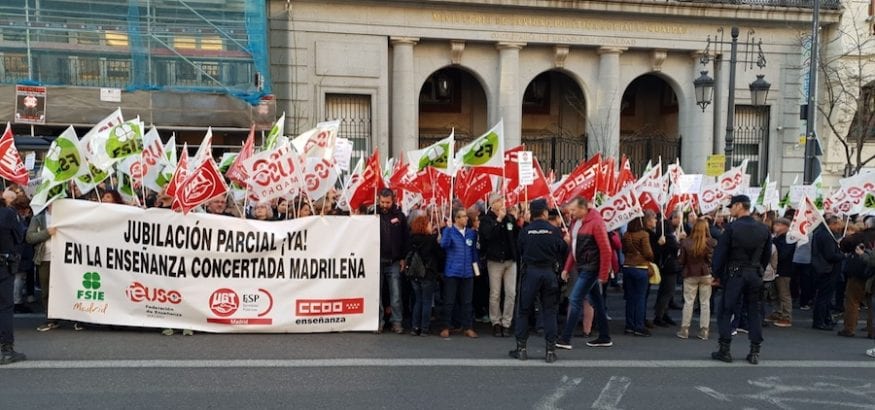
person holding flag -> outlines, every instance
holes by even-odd
[[[712,262],[712,272],[715,277],[715,285],[723,288],[723,295],[718,308],[719,350],[711,354],[712,359],[730,363],[732,359],[730,351],[732,338],[731,325],[732,317],[741,314],[738,310],[744,297],[747,304],[749,327],[750,352],[747,357],[747,362],[757,365],[762,341],[762,320],[760,307],[763,287],[762,274],[771,257],[771,236],[767,226],[751,218],[751,199],[745,195],[736,195],[731,198],[729,207],[731,216],[737,219],[727,226],[720,238],[714,252]]]

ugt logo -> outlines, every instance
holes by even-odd
[[[101,278],[99,273],[95,272],[87,272],[83,275],[82,286],[85,289],[79,289],[77,292],[77,299],[93,301],[104,301],[105,297],[104,292],[99,290],[101,286]]]

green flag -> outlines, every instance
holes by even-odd
[[[274,149],[277,143],[279,137],[283,136],[284,134],[285,113],[284,113],[275,123],[266,137],[265,143],[262,151],[268,151]]]
[[[454,134],[453,130],[448,137],[420,150],[410,151],[407,154],[408,161],[416,171],[420,171],[430,166],[443,173],[452,175],[453,171],[452,167],[454,158],[453,157],[455,147]]]
[[[503,119],[491,129],[467,145],[461,148],[456,156],[461,159],[461,166],[476,167],[504,167],[504,144]]]
[[[43,182],[60,183],[84,175],[89,171],[79,145],[79,141],[72,126],[69,126],[51,145],[46,156],[42,173]]]

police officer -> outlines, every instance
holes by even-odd
[[[539,296],[542,306],[542,314],[546,343],[546,362],[551,363],[556,360],[555,345],[557,338],[557,305],[560,292],[558,279],[556,273],[556,264],[562,260],[567,251],[567,244],[563,239],[560,230],[548,222],[547,203],[543,198],[532,202],[530,208],[532,222],[523,229],[518,239],[519,249],[521,257],[521,275],[520,296],[515,324],[516,349],[510,351],[509,355],[520,360],[527,360],[527,341],[529,329],[529,317],[533,313],[536,296]]]
[[[713,254],[712,267],[716,285],[723,287],[723,295],[718,308],[719,350],[712,353],[712,359],[731,363],[730,347],[732,339],[730,324],[733,316],[739,315],[738,307],[744,298],[748,314],[750,350],[746,360],[752,364],[757,364],[762,338],[761,296],[763,287],[762,274],[770,259],[771,239],[768,228],[763,224],[754,220],[751,216],[751,202],[749,197],[745,195],[732,196],[729,207],[731,216],[737,218],[724,231]]]
[[[4,365],[25,360],[25,355],[14,351],[13,321],[14,309],[14,275],[12,267],[18,256],[15,252],[16,248],[22,241],[24,236],[20,225],[17,220],[17,215],[14,210],[6,206],[5,201],[0,200],[0,354],[0,365]]]

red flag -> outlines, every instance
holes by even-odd
[[[7,123],[6,129],[0,141],[0,176],[18,185],[27,186],[29,179],[29,174],[14,143],[14,139],[11,128],[11,124]]]
[[[180,157],[177,163],[176,168],[171,178],[165,186],[165,194],[176,199],[177,192],[180,185],[181,186],[187,177],[188,169],[188,152],[187,145],[185,143]]]
[[[504,176],[509,179],[516,179],[518,176],[518,161],[516,158],[516,153],[523,151],[524,146],[520,145],[505,151],[504,158],[505,166],[504,168],[498,167],[478,167],[482,172],[498,176]]]
[[[608,195],[609,196],[613,196],[613,187],[616,183],[615,178],[615,159],[609,156],[606,160],[601,162],[597,191]]]
[[[511,206],[515,205],[521,201],[529,200],[529,201],[543,197],[548,197],[550,194],[550,189],[546,178],[541,168],[538,160],[534,157],[533,161],[533,165],[535,173],[535,177],[533,183],[527,186],[519,185],[514,186],[507,194],[507,206]]]
[[[375,198],[377,191],[385,186],[382,176],[379,157],[379,153],[376,149],[373,155],[369,158],[363,171],[360,183],[352,189],[349,201],[350,210],[357,210],[363,205],[369,205],[374,204]]]
[[[614,194],[622,190],[628,186],[635,184],[636,180],[635,176],[632,172],[628,159],[625,154],[622,156],[619,173],[616,184],[614,188]]]
[[[560,204],[564,204],[576,196],[581,195],[587,198],[592,199],[595,195],[597,182],[600,171],[599,169],[601,160],[600,153],[597,154],[584,163],[575,168],[569,176],[560,185],[553,193],[555,200]]]
[[[254,154],[254,135],[255,127],[253,123],[250,129],[248,137],[234,161],[228,169],[225,175],[229,180],[235,182],[241,186],[246,186],[249,177],[243,164],[248,159]]]
[[[642,210],[650,210],[656,213],[661,212],[660,206],[650,193],[645,191],[639,193],[638,199]]]
[[[456,186],[457,195],[465,208],[472,206],[479,200],[487,196],[494,189],[491,174],[478,171],[478,168],[474,168],[464,174],[464,179],[460,181],[457,175]]]
[[[217,166],[213,160],[209,158],[198,165],[186,179],[184,183],[176,188],[176,194],[171,208],[176,211],[182,211],[185,215],[192,209],[218,196],[225,194],[229,190]]]

